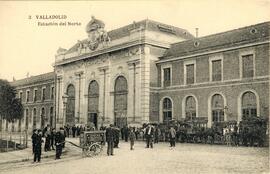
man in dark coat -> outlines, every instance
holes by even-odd
[[[114,148],[120,148],[118,146],[119,144],[120,130],[118,127],[115,127],[113,128],[114,132]]]
[[[51,133],[51,138],[50,136],[51,140],[50,138],[50,143],[52,150],[55,150],[54,145],[55,137],[56,131],[55,133],[55,128],[52,128]]]
[[[76,135],[76,126],[74,124],[72,127],[72,133],[74,139]]]
[[[153,143],[154,129],[152,125],[148,124],[148,125],[145,132],[146,141],[147,145],[146,148],[149,148],[149,145],[152,149],[153,147]]]
[[[55,136],[56,153],[56,155],[55,159],[57,159],[55,160],[60,159],[62,153],[63,145],[65,140],[64,129],[62,128],[59,129],[61,130],[57,132]]]
[[[45,133],[44,132],[45,142],[44,151],[47,152],[45,151],[50,151],[51,149],[50,148],[51,144],[50,146],[51,140],[51,132],[50,127],[47,127],[47,129]]]
[[[35,129],[34,128],[33,133],[31,137],[32,141],[32,152],[34,155],[35,149],[35,145],[37,141],[38,131],[39,130]]]
[[[35,138],[33,143],[34,145],[34,162],[40,162],[41,158],[42,142],[43,142],[42,137],[42,131],[40,130],[38,130],[38,133]]]
[[[110,156],[108,155],[113,155],[114,137],[114,133],[113,126],[111,123],[110,128],[109,126],[106,130],[106,134],[107,148],[107,155]]]
[[[125,142],[128,142],[129,132],[129,130],[127,126],[125,126],[124,129],[124,136]]]

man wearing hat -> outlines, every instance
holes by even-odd
[[[151,124],[147,124],[149,125],[146,127],[145,133],[146,141],[147,145],[146,148],[149,148],[149,145],[152,149],[153,147],[153,140],[154,132],[154,128]]]
[[[106,133],[107,149],[107,155],[110,156],[108,155],[113,155],[113,150],[114,144],[113,146],[114,142],[114,134],[115,134],[113,129],[113,125],[111,123],[110,126],[106,129]]]
[[[55,160],[60,159],[62,152],[62,151],[64,144],[65,140],[64,129],[62,128],[59,129],[61,130],[57,132],[55,136],[55,142],[56,150],[56,154],[55,159],[57,159]]]
[[[36,132],[38,133],[33,137],[34,139],[33,138],[34,153],[34,162],[40,162],[41,158],[42,142],[43,142],[42,137],[42,131],[40,129]]]

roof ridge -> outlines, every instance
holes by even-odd
[[[50,71],[52,72],[42,73],[44,74],[39,74],[37,75],[24,78],[13,81],[11,81],[11,83],[25,80],[28,80],[40,77],[51,74],[54,74],[54,71]]]
[[[238,30],[242,30],[256,26],[263,25],[269,23],[270,26],[270,21],[267,21],[259,23],[246,26],[237,28],[235,29],[233,29],[225,31],[212,34],[196,38],[197,37],[195,37],[191,39],[186,40],[179,42],[173,43],[170,45],[175,45],[181,43],[189,42],[193,40],[194,41],[201,39],[207,38],[208,37],[212,37],[223,34],[233,32]]]

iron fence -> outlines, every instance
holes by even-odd
[[[27,148],[28,144],[28,140],[29,136],[27,132],[27,131],[16,132],[4,131],[0,131],[0,152],[4,152],[21,149]]]

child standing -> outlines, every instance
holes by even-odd
[[[130,140],[130,150],[134,150],[133,145],[134,147],[135,136],[136,138],[135,133],[135,132],[134,128],[130,128],[129,138]]]

